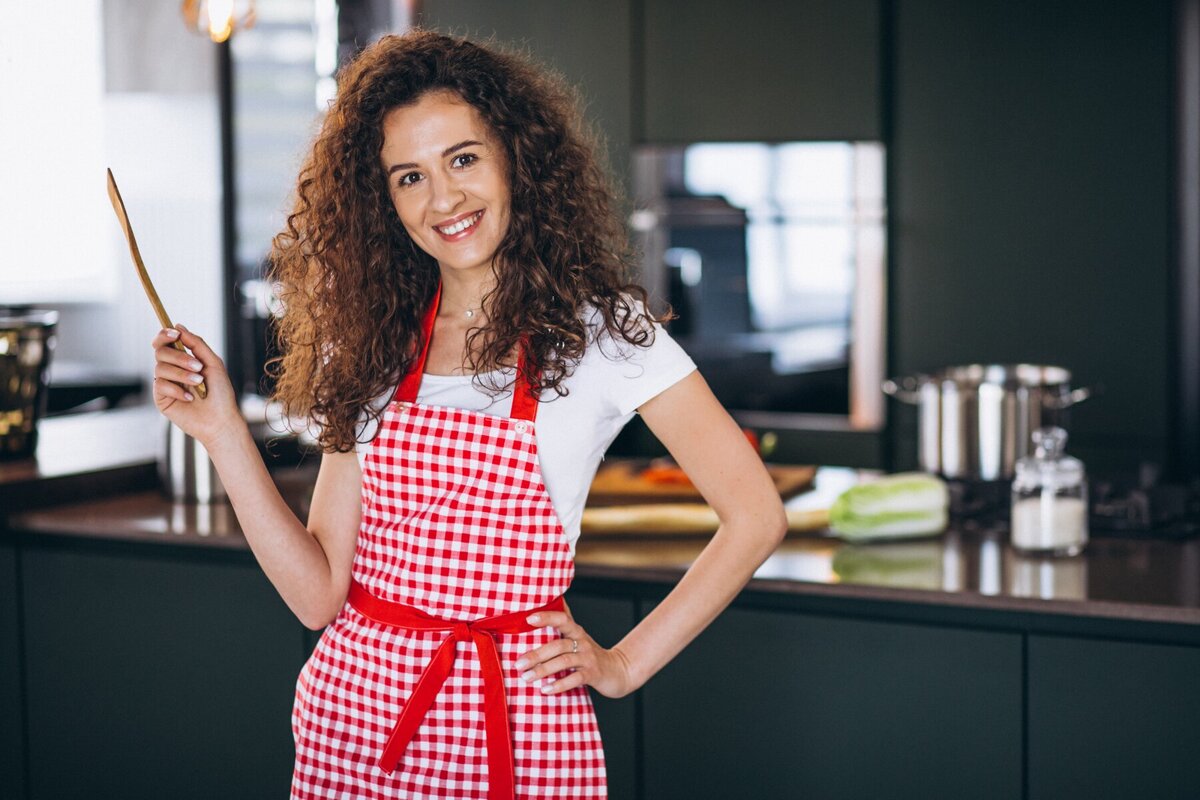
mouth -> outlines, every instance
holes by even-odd
[[[447,224],[431,226],[444,240],[457,241],[470,235],[483,215],[485,210],[480,210]]]

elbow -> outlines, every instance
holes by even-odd
[[[771,517],[766,527],[767,531],[767,538],[770,544],[770,550],[773,552],[783,541],[787,534],[789,527],[789,523],[787,515],[782,503],[776,505],[776,511]]]
[[[296,616],[305,627],[313,631],[321,631],[334,621],[341,609],[344,603],[340,602],[336,604],[326,604],[316,607],[295,611]]]
[[[299,618],[302,624],[310,630],[317,632],[324,630],[333,620],[334,616],[323,616],[319,617],[313,616],[301,616]]]
[[[735,536],[743,543],[743,547],[757,554],[760,561],[764,561],[773,554],[785,538],[788,531],[788,519],[781,502],[775,500],[747,510],[745,514],[730,519],[728,523],[730,531],[738,531]]]
[[[760,510],[756,524],[765,554],[764,559],[772,554],[783,541],[787,534],[789,525],[786,512],[781,501],[776,500]]]

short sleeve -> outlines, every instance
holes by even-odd
[[[600,330],[597,335],[598,349],[605,363],[603,370],[609,379],[605,381],[604,392],[620,416],[631,415],[642,405],[697,369],[692,359],[661,325],[653,323],[653,341],[646,346],[637,346],[619,337],[613,337],[605,330]],[[634,307],[640,313],[644,306],[635,302]]]

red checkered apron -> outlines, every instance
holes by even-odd
[[[416,403],[441,289],[423,320],[423,351],[382,416],[363,469],[362,516],[348,601],[324,633],[298,678],[292,722],[297,751],[291,798],[578,798],[607,796],[604,754],[590,696],[584,685],[554,696],[523,680],[514,665],[518,657],[560,636],[555,627],[531,628],[524,618],[536,608],[563,609],[562,596],[575,574],[569,546],[541,476],[534,425],[538,402],[518,368],[511,417]]]

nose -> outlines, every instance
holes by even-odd
[[[435,211],[443,213],[451,212],[463,202],[465,195],[463,191],[451,177],[438,175],[430,178],[432,195],[431,206]]]

